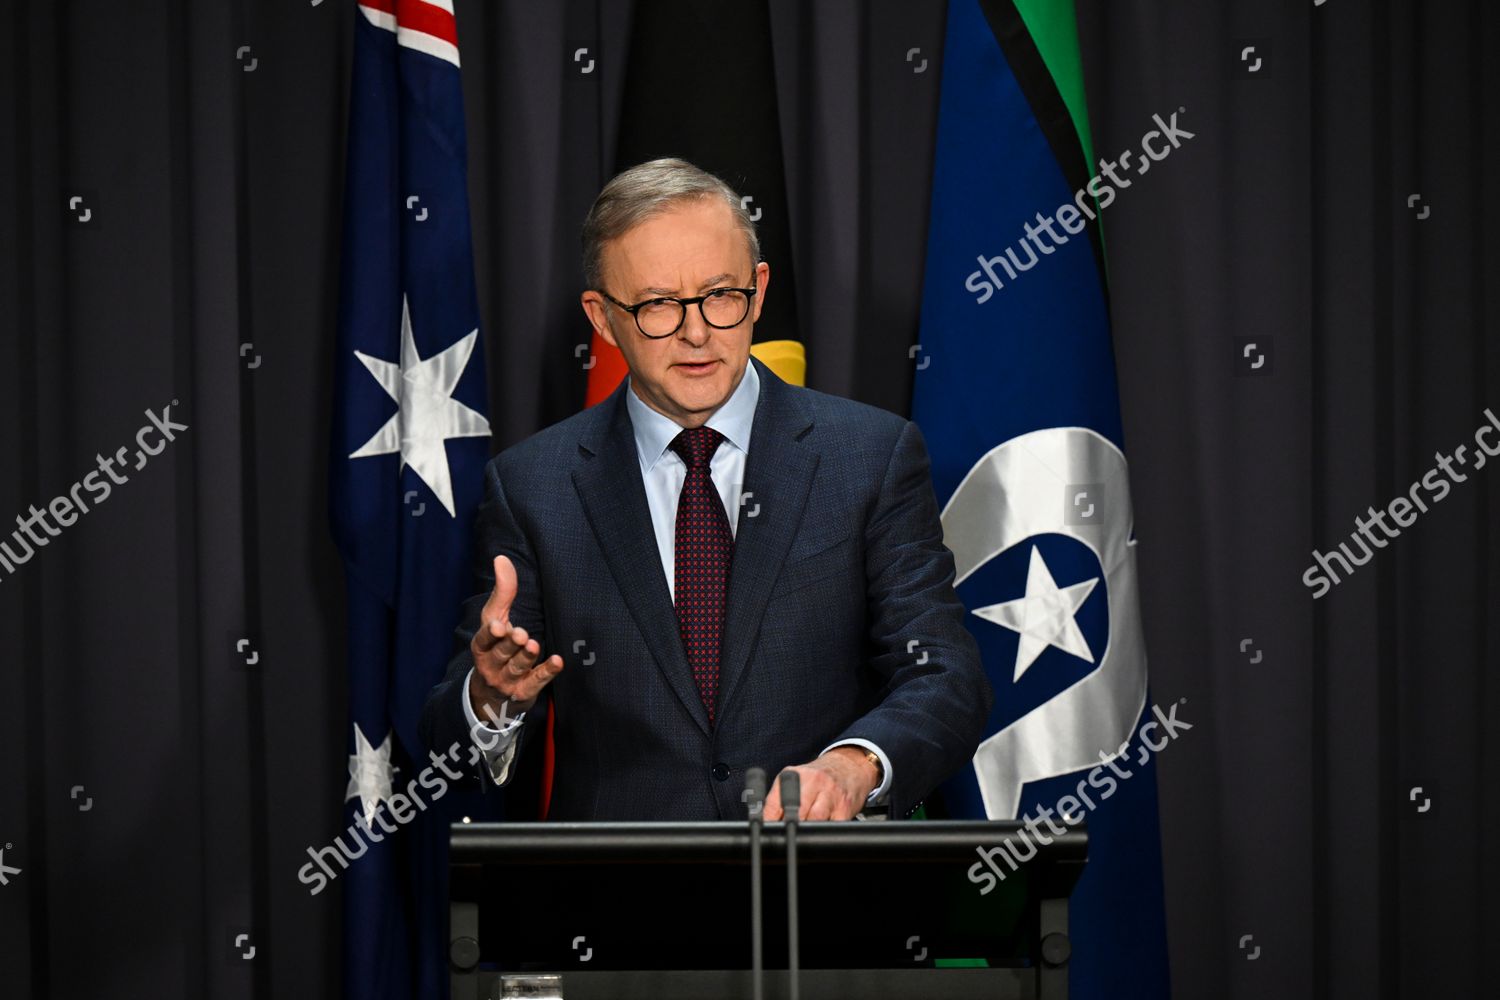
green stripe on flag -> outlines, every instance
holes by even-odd
[[[1092,176],[1095,162],[1091,137],[1075,11],[1073,0],[1013,0],[1072,118]]]

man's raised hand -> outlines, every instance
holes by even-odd
[[[527,710],[533,706],[542,689],[563,670],[563,659],[555,653],[538,665],[540,646],[523,628],[510,623],[510,609],[518,590],[516,570],[510,559],[502,554],[493,560],[495,586],[481,611],[481,624],[470,642],[474,667],[469,694],[477,716],[501,718]]]

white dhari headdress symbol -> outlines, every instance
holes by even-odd
[[[1074,539],[1094,552],[1103,573],[1108,604],[1108,642],[1095,670],[990,737],[979,746],[973,761],[988,818],[1016,818],[1024,784],[1079,771],[1113,758],[1129,739],[1146,701],[1147,671],[1136,578],[1127,462],[1120,449],[1099,434],[1086,428],[1062,427],[1036,431],[1011,439],[985,454],[964,477],[942,512],[944,540],[956,558],[956,586],[990,560],[1034,536],[1057,533]],[[1082,524],[1067,524],[1066,486],[1083,483],[1103,485],[1098,519]]]

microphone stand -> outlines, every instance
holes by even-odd
[[[751,858],[752,981],[754,1000],[764,1000],[763,969],[762,863],[762,833],[764,809],[767,787],[765,770],[753,766],[746,772],[746,785],[742,797],[748,806]]]
[[[800,778],[796,771],[786,770],[780,776],[785,823],[787,863],[788,928],[788,952],[789,1000],[799,1000],[798,907],[797,884],[796,834],[800,803]]]

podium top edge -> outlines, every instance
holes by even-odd
[[[750,850],[750,830],[747,821],[711,822],[540,823],[454,823],[450,830],[452,864],[579,862],[744,860]],[[978,851],[1007,844],[1035,849],[1042,863],[1083,862],[1087,856],[1087,833],[1082,824],[1068,826],[1062,834],[1053,834],[1042,824],[1034,832],[1016,821],[942,820],[938,821],[806,822],[797,824],[798,855],[810,862],[850,860],[948,861],[978,858]],[[763,851],[773,857],[785,853],[786,828],[783,822],[764,823],[761,836]]]

